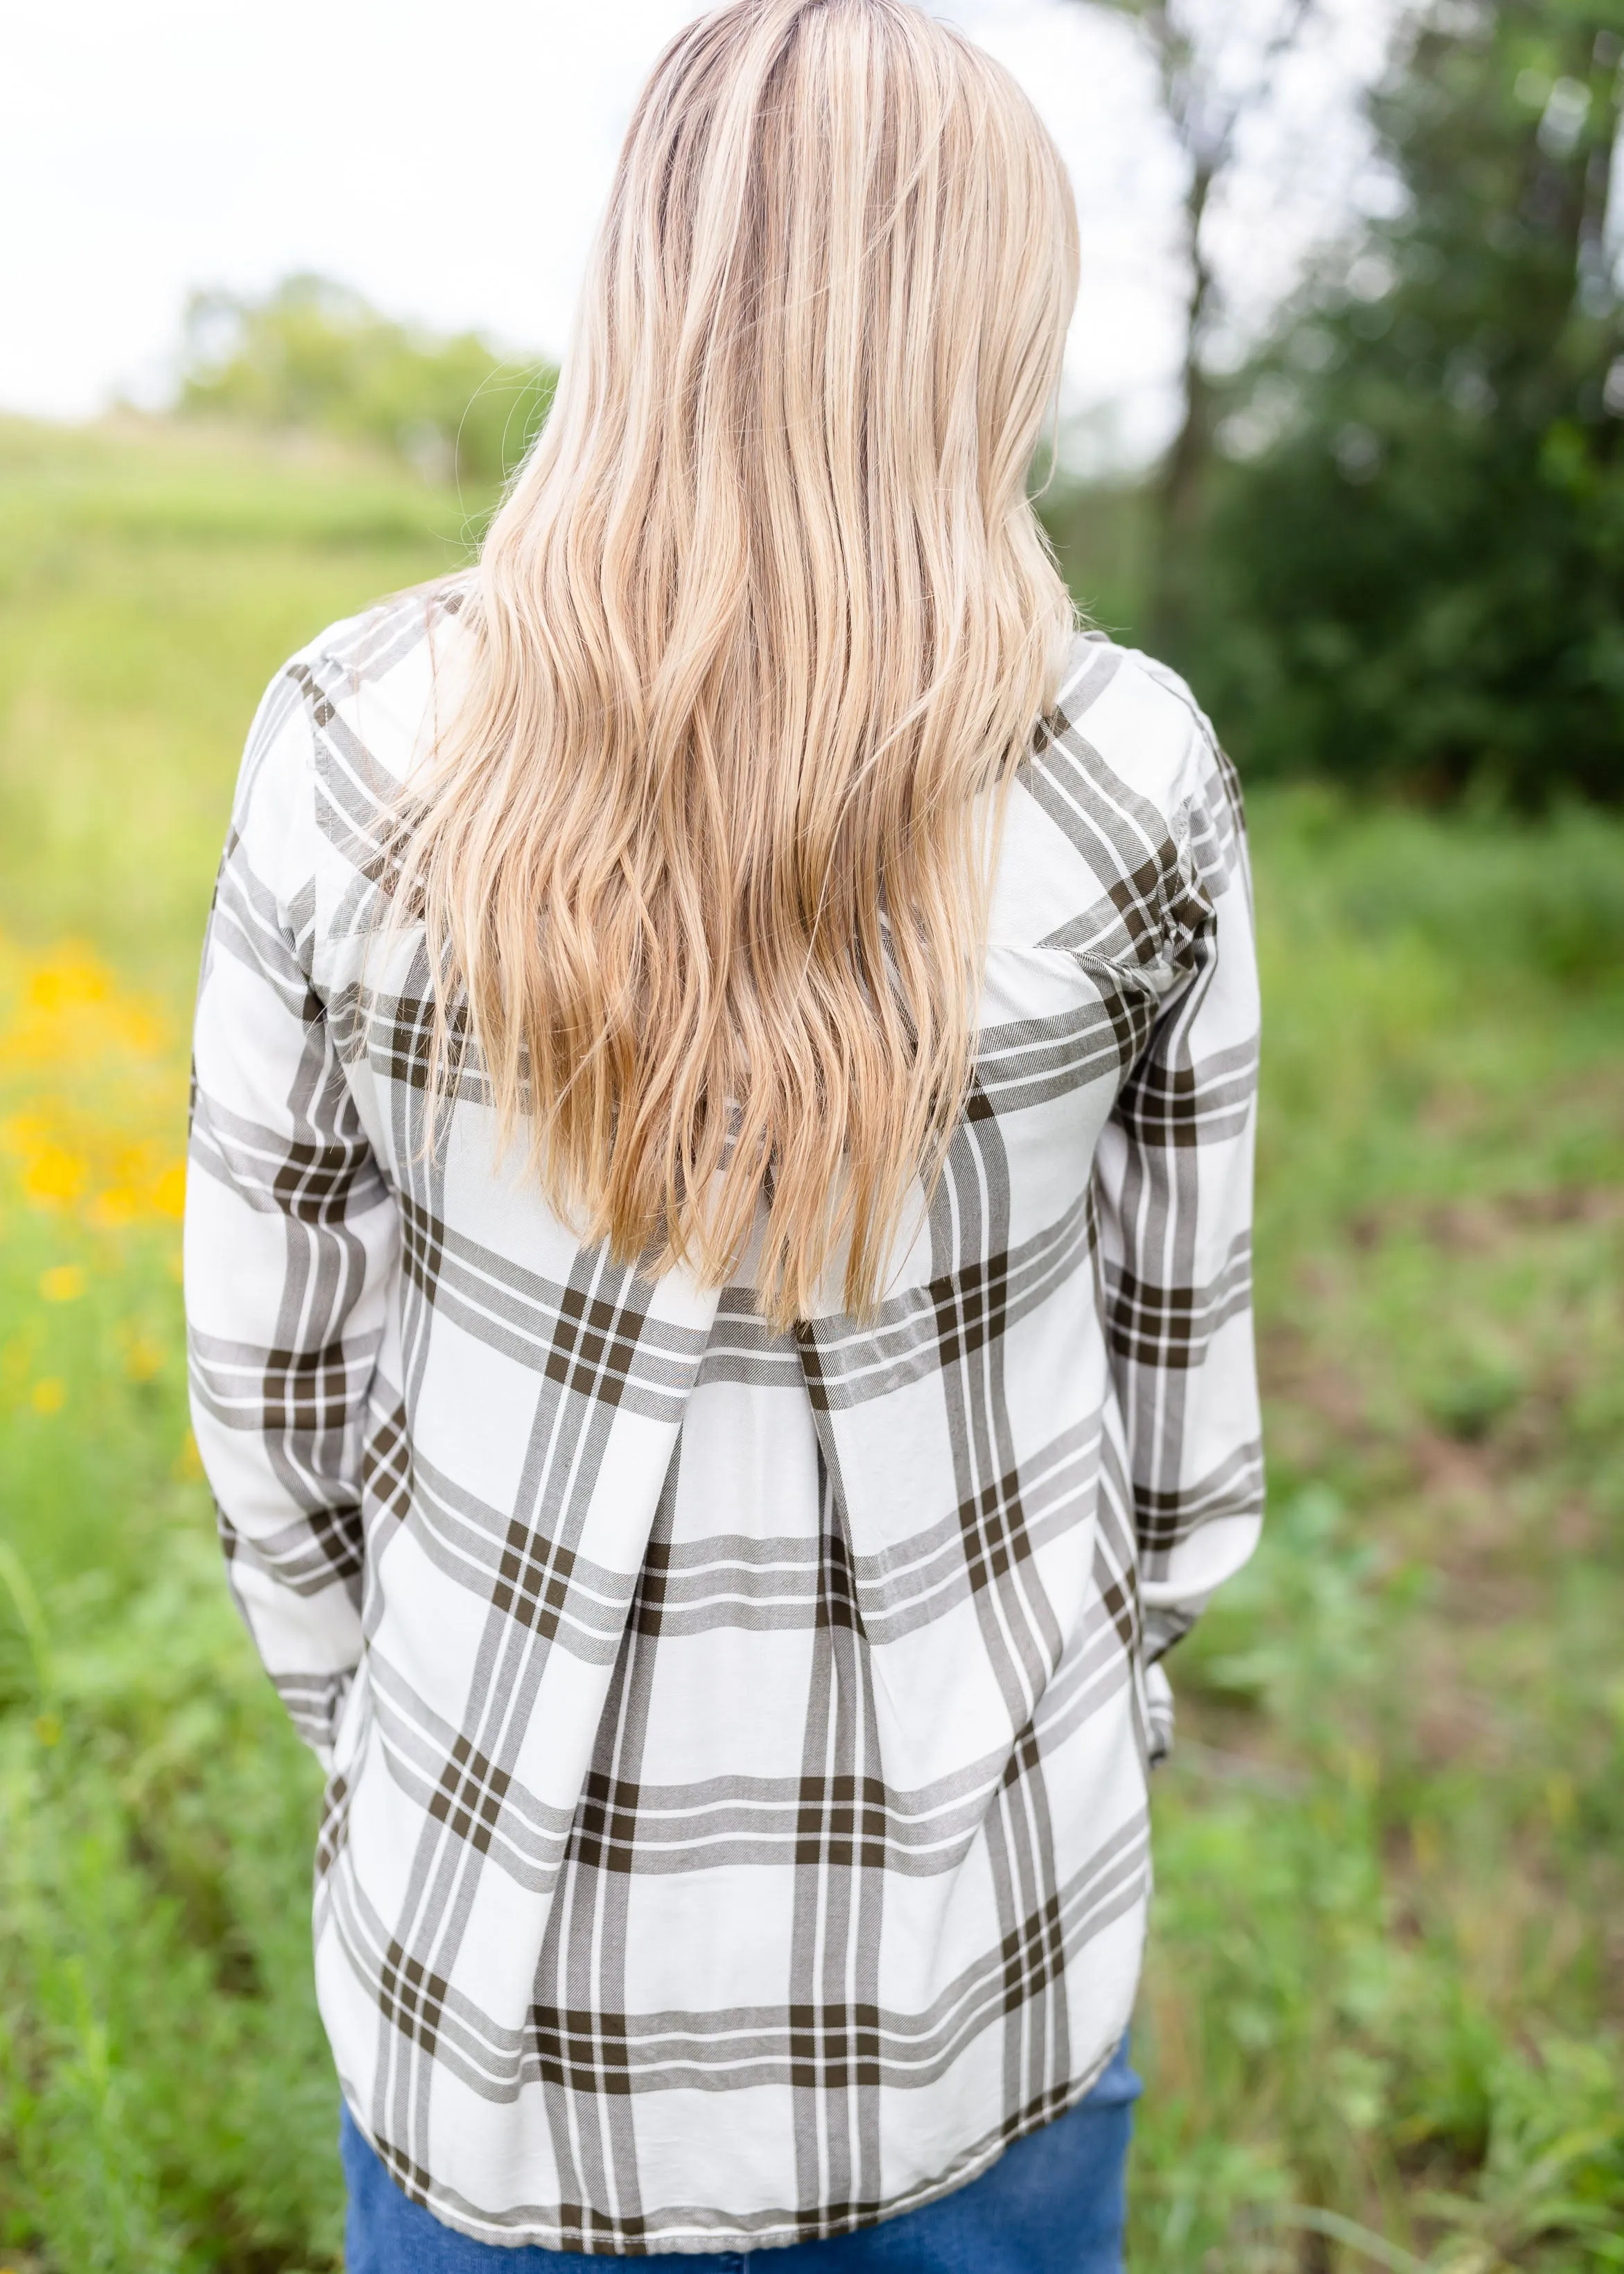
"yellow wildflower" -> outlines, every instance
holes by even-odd
[[[76,1198],[86,1182],[86,1163],[59,1145],[49,1142],[40,1148],[26,1163],[22,1182],[25,1195],[37,1204],[50,1207],[64,1205]]]
[[[162,1172],[154,1184],[151,1195],[152,1204],[157,1212],[178,1220],[184,1213],[186,1178],[185,1163],[182,1160],[174,1162]]]
[[[43,1377],[34,1384],[30,1396],[30,1401],[35,1412],[44,1416],[51,1416],[60,1412],[66,1403],[66,1384],[59,1377]]]
[[[0,1082],[13,1110],[0,1123],[0,1153],[16,1163],[12,1190],[37,1209],[75,1213],[93,1231],[108,1232],[178,1219],[184,1202],[184,1168],[175,1156],[184,1114],[184,1071],[162,1019],[139,998],[125,991],[88,949],[70,944],[43,957],[26,957],[0,937]]]
[[[41,1276],[39,1282],[40,1293],[47,1302],[62,1303],[78,1299],[85,1291],[86,1276],[83,1268],[78,1264],[69,1263],[49,1268]]]
[[[86,1211],[86,1221],[95,1230],[109,1231],[124,1229],[138,1221],[140,1214],[139,1196],[126,1186],[115,1186],[97,1193]]]
[[[77,1065],[113,1054],[149,1059],[160,1054],[165,1041],[163,1024],[148,1005],[120,990],[105,966],[84,945],[70,942],[33,964],[23,977],[11,1020],[0,1034],[0,1063],[19,1066]]]

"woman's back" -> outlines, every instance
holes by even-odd
[[[296,1718],[331,1765],[316,1903],[319,1991],[350,2107],[403,2186],[468,2234],[579,2249],[740,2248],[842,2232],[955,2187],[1086,2090],[1120,2038],[1134,1992],[1148,1885],[1145,1778],[1165,1693],[1154,1662],[1252,1544],[1260,1498],[1247,1243],[1258,1013],[1244,847],[1229,772],[1178,681],[1095,636],[1073,647],[1053,711],[1005,792],[973,1025],[973,1072],[933,1187],[917,1177],[891,1235],[876,1305],[848,1315],[836,1251],[819,1299],[775,1330],[754,1269],[771,1199],[725,1285],[678,1264],[650,1277],[575,1231],[510,1147],[473,1063],[459,1061],[430,1136],[432,1005],[422,926],[386,921],[403,781],[426,760],[467,656],[455,584],[335,629],[274,681],[251,740],[213,918],[200,996],[188,1266],[199,1431],[244,1612]]]

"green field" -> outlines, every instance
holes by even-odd
[[[1624,2267],[1624,826],[1574,810],[1541,825],[1352,807],[1301,790],[1253,800],[1267,1021],[1258,1262],[1274,1495],[1266,1547],[1177,1660],[1182,1741],[1157,1789],[1160,1901],[1137,2043],[1148,2082],[1133,2173],[1135,2274],[1321,2274],[1371,2267],[1471,2273]],[[187,999],[239,746],[256,694],[282,656],[330,618],[466,556],[464,506],[386,469],[138,429],[71,433],[0,423],[0,2268],[69,2274],[333,2268],[339,2262],[336,2097],[308,1987],[306,1880],[319,1776],[282,1724],[227,1601],[185,1414],[177,1250]]]

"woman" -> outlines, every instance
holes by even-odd
[[[632,121],[556,407],[492,526],[477,571],[324,634],[273,682],[250,738],[207,945],[198,1020],[188,1269],[197,1423],[237,1600],[290,1713],[328,1769],[314,1913],[319,1993],[343,2089],[351,2270],[530,2264],[559,2251],[852,2269],[1116,2268],[1132,2076],[1123,2053],[1149,1892],[1146,1781],[1168,1702],[1157,1660],[1253,1544],[1260,1492],[1247,1275],[1256,998],[1241,820],[1229,770],[1179,681],[1075,624],[1024,486],[1056,379],[1075,284],[1075,221],[1057,153],[1011,80],[961,37],[900,0],[734,0],[671,43]]]

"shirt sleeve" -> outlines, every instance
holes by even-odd
[[[197,1443],[214,1494],[233,1594],[261,1657],[300,1734],[325,1760],[362,1647],[360,1454],[365,1412],[380,1346],[399,1233],[395,1200],[367,1142],[312,978],[315,932],[314,774],[305,674],[290,670],[272,684],[251,729],[206,937],[195,1025],[184,1261],[192,1412]]]
[[[1250,872],[1238,783],[1202,721],[1193,753],[1195,783],[1173,821],[1177,873],[1169,894],[1176,980],[1120,1092],[1096,1156],[1095,1196],[1106,1292],[1106,1330],[1124,1422],[1141,1592],[1154,1758],[1170,1749],[1173,1699],[1160,1659],[1192,1625],[1214,1590],[1249,1558],[1261,1527],[1263,1469],[1252,1306],[1252,1225],[1259,1010]]]

